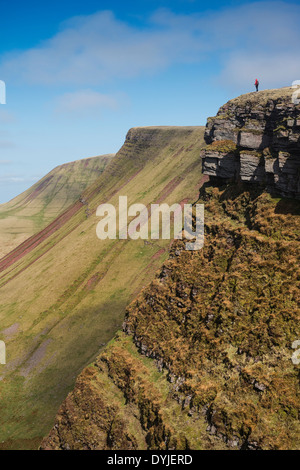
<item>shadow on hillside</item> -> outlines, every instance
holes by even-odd
[[[296,200],[291,198],[282,198],[277,204],[275,209],[275,213],[277,214],[281,214],[288,215],[286,214],[295,215],[300,215],[300,200]]]
[[[252,200],[256,199],[256,198],[266,190],[265,185],[254,184],[250,182],[235,181],[232,179],[225,180],[222,178],[210,176],[210,180],[202,185],[200,192],[200,198],[202,198],[209,194],[209,189],[216,187],[224,191],[220,197],[220,202],[230,199],[234,199],[238,197],[242,192],[248,191]]]
[[[206,200],[210,198],[208,188],[219,187],[220,189],[224,188],[224,191],[220,198],[221,203],[229,199],[234,199],[246,190],[250,193],[251,199],[254,200],[261,194],[266,191],[266,187],[263,185],[255,185],[252,183],[238,182],[227,184],[221,178],[211,177],[211,180],[203,184],[200,190],[199,198]],[[275,198],[279,198],[275,208],[275,214],[292,215],[300,215],[300,200],[292,198],[286,198],[275,192],[270,195]]]

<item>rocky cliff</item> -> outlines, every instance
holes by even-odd
[[[127,308],[123,329],[88,368],[81,373],[75,387],[61,407],[52,430],[42,444],[43,449],[300,449],[300,405],[299,366],[292,361],[293,345],[300,337],[299,259],[300,202],[293,198],[274,197],[265,190],[267,172],[264,167],[260,177],[245,179],[250,170],[253,154],[249,153],[247,174],[240,160],[243,151],[262,152],[261,160],[267,160],[263,151],[278,152],[274,158],[280,161],[283,143],[277,145],[273,129],[278,113],[286,117],[287,133],[286,152],[293,156],[290,161],[296,162],[298,140],[293,142],[297,127],[296,110],[287,103],[280,108],[279,101],[285,102],[285,90],[254,95],[256,100],[261,99],[260,107],[246,105],[252,97],[248,96],[234,100],[223,107],[217,117],[208,122],[206,136],[209,146],[203,160],[205,172],[213,177],[210,183],[205,183],[200,190],[200,202],[205,204],[205,243],[202,251],[186,252],[183,239],[173,243],[169,258],[158,272],[156,278]],[[289,173],[273,173],[274,179],[269,185],[272,190],[278,189],[275,177],[286,178],[285,193],[296,194],[294,165]],[[247,139],[242,128],[253,119],[256,108],[257,134],[249,132]],[[293,126],[288,128],[288,120],[293,120]],[[247,184],[253,181],[261,184]]]
[[[208,146],[203,155],[203,173],[215,178],[230,181],[241,181],[251,183],[257,183],[266,187],[268,191],[277,192],[285,196],[300,197],[300,105],[295,105],[292,100],[293,87],[277,90],[273,90],[247,94],[233,100],[222,106],[216,116],[208,119],[206,128],[205,139]]]

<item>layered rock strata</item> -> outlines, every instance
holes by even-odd
[[[203,153],[203,173],[219,180],[234,181],[241,181],[251,183],[256,183],[266,186],[269,191],[276,192],[288,197],[300,197],[300,104],[294,104],[292,97],[295,90],[291,87],[278,90],[273,90],[247,94],[230,101],[221,107],[216,116],[208,119],[206,128],[205,137],[207,148]]]

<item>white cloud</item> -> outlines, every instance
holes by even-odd
[[[117,99],[111,96],[102,94],[98,92],[91,90],[83,90],[75,92],[66,93],[57,99],[55,108],[57,112],[62,113],[68,113],[80,115],[88,113],[89,114],[101,111],[108,108],[112,109],[116,109],[118,105]]]
[[[290,84],[290,80],[300,79],[300,54],[299,50],[300,34],[300,6],[293,3],[281,2],[258,2],[227,8],[221,11],[187,15],[177,15],[165,9],[158,10],[140,26],[133,26],[117,19],[111,11],[103,11],[87,16],[75,17],[63,23],[59,32],[54,36],[35,48],[2,57],[0,62],[3,78],[14,77],[30,83],[46,85],[62,85],[88,87],[158,72],[172,65],[193,62],[203,64],[204,74],[206,60],[214,62],[215,74],[219,76],[224,85],[236,85],[259,76],[266,86],[277,86]],[[62,98],[66,109],[80,103],[80,96]],[[104,105],[105,98],[94,96],[99,105]]]
[[[249,78],[254,83],[255,78],[258,76],[262,84],[264,84],[264,88],[269,87],[276,87],[282,85],[290,86],[295,79],[300,78],[300,69],[299,58],[295,59],[295,55],[290,53],[270,54],[258,53],[254,53],[250,55],[238,54],[233,55],[226,63],[222,73],[221,80],[222,82],[231,83],[232,86],[240,85],[249,82]]]
[[[14,76],[31,83],[46,84],[77,84],[93,85],[102,83],[113,78],[129,78],[144,73],[152,73],[171,64],[179,59],[184,61],[189,59],[189,49],[193,52],[198,49],[198,44],[192,40],[192,36],[189,31],[179,28],[163,28],[153,22],[145,29],[140,29],[129,25],[115,18],[111,11],[103,11],[88,16],[74,17],[62,25],[63,29],[52,38],[46,41],[39,47],[4,57],[1,66],[2,73],[5,78]]]
[[[300,38],[300,6],[292,3],[277,1],[273,2],[258,2],[246,4],[232,8],[227,8],[222,11],[208,13],[201,17],[196,15],[184,16],[177,16],[165,10],[161,10],[155,14],[154,19],[166,28],[170,27],[177,28],[181,27],[189,30],[201,45],[202,57],[197,57],[201,60],[208,58],[213,59],[220,71],[217,83],[235,87],[244,84],[249,85],[249,80],[253,82],[258,75],[265,87],[289,85],[295,80],[300,78],[300,52],[299,48]]]
[[[299,24],[300,20],[300,6],[282,2],[258,2],[253,4],[244,5],[231,12],[227,12],[218,18],[212,20],[214,40],[223,44],[220,54],[220,60],[222,68],[219,82],[240,87],[243,83],[248,83],[258,77],[264,88],[270,87],[289,86],[293,80],[300,78],[300,52],[299,48],[300,36]]]
[[[38,180],[38,178],[34,177],[24,177],[17,175],[7,175],[3,176],[0,176],[0,182],[3,183],[12,183],[29,182],[33,182]]]

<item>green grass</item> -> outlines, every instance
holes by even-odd
[[[82,193],[93,181],[97,179],[113,156],[111,155],[103,155],[103,156],[85,159],[62,165],[56,168],[26,191],[9,202],[0,205],[0,257],[5,255],[29,237],[41,230],[78,199]]]
[[[192,202],[197,199],[201,175],[199,164],[199,156],[203,141],[204,128],[144,128],[130,130],[130,137],[136,139],[133,145],[129,139],[100,176],[83,194],[89,205],[91,215],[87,218],[84,206],[58,230],[0,275],[0,338],[7,342],[8,364],[1,368],[0,375],[3,379],[0,383],[0,441],[11,448],[27,448],[37,443],[51,428],[56,413],[60,405],[74,385],[75,378],[86,365],[91,363],[101,349],[121,327],[126,306],[154,276],[156,271],[168,256],[169,241],[158,241],[153,245],[145,246],[144,241],[112,240],[101,241],[97,239],[95,210],[100,203],[109,202],[118,206],[118,195],[128,195],[128,205],[139,201],[147,205],[158,200],[169,203],[179,202],[186,198]],[[3,330],[18,323],[17,332],[10,338],[2,337]],[[12,389],[19,383],[19,391],[13,395]],[[168,185],[176,177],[177,185]],[[18,382],[23,375],[25,381]]]

